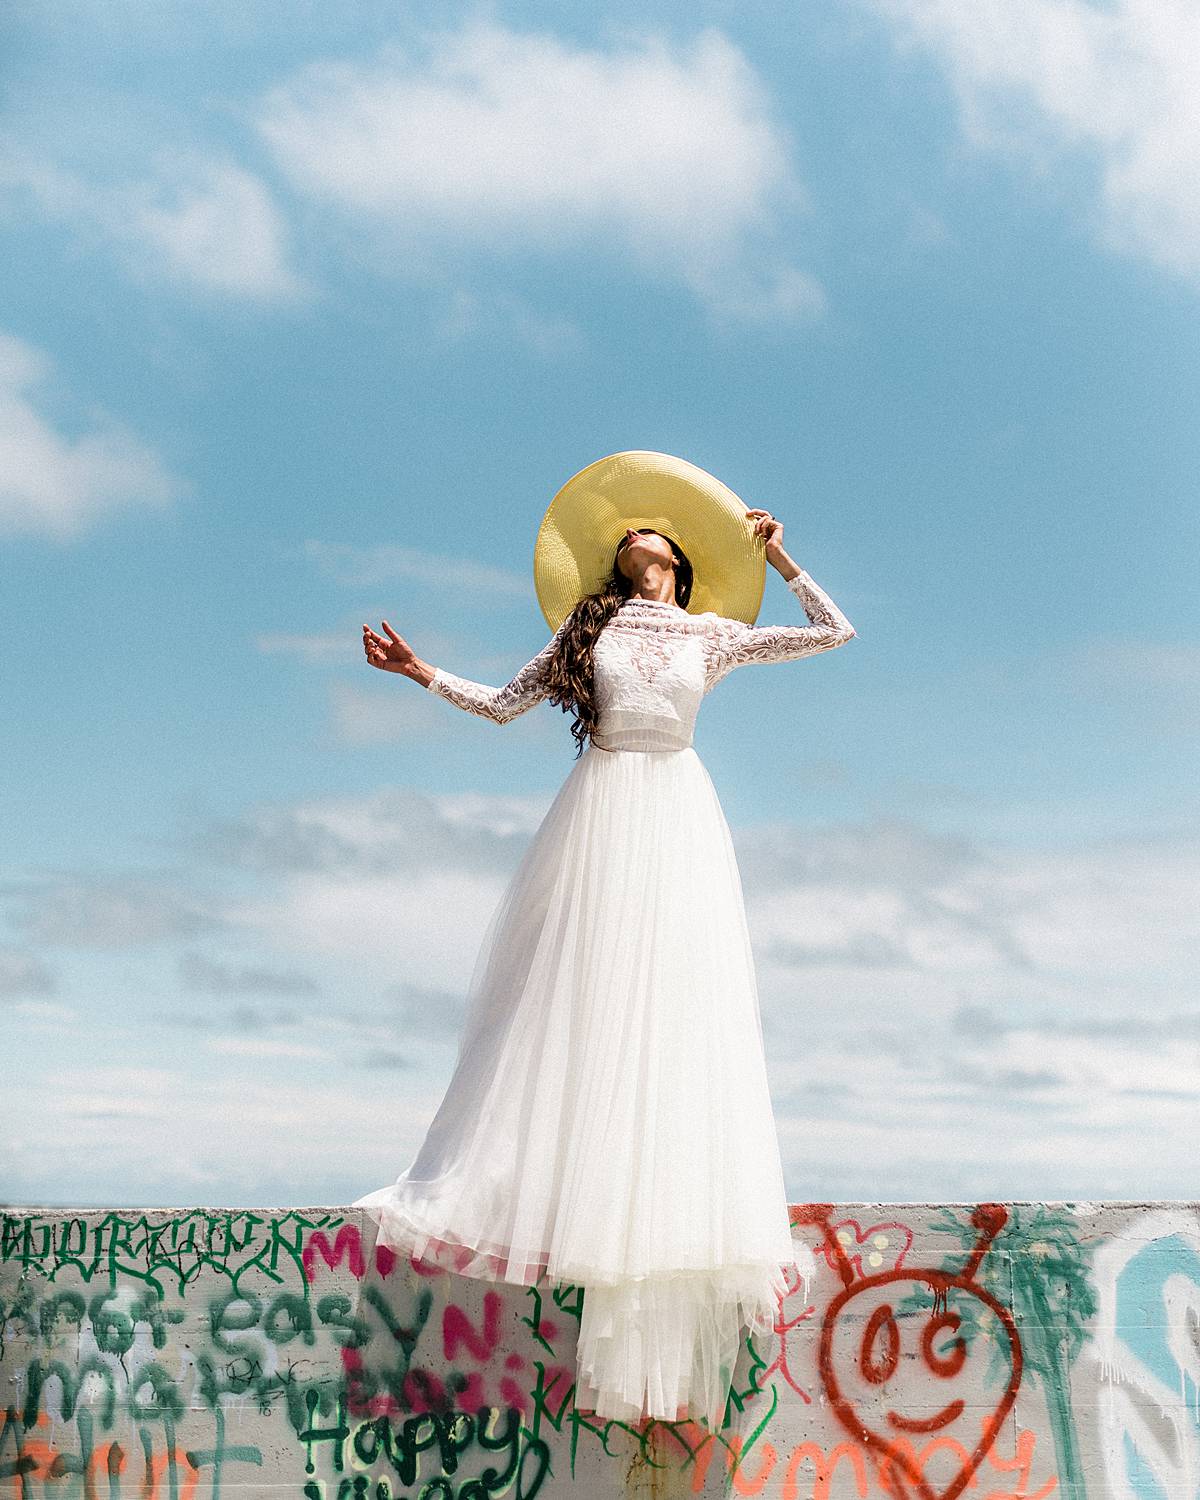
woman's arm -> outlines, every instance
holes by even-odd
[[[722,618],[711,645],[706,690],[739,665],[791,660],[835,648],[853,638],[858,633],[836,604],[795,561],[783,553],[778,564],[789,589],[800,602],[811,623],[807,625],[778,625],[752,626],[740,621]]]
[[[566,625],[565,619],[552,637],[537,655],[524,665],[508,683],[498,688],[470,680],[439,667],[435,668],[426,688],[464,710],[503,724],[532,708],[546,697],[548,692],[547,671],[551,658]]]

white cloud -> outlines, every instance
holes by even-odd
[[[446,337],[455,339],[492,333],[514,335],[536,354],[547,357],[570,354],[582,354],[588,342],[582,328],[569,319],[542,313],[523,299],[501,289],[491,289],[487,294],[459,286],[452,292],[440,323],[440,330]]]
[[[461,990],[468,980],[479,938],[526,843],[548,806],[549,798],[489,797],[482,794],[436,795],[389,790],[372,796],[318,799],[293,807],[262,808],[214,832],[207,847],[219,861],[258,872],[257,892],[230,900],[224,922],[269,954],[335,960],[362,985],[381,987],[402,983],[436,989]]]
[[[328,1056],[328,1049],[313,1044],[268,1038],[226,1037],[208,1038],[206,1044],[211,1051],[223,1055],[241,1057],[296,1060],[301,1059],[325,1060]]]
[[[266,654],[275,654],[312,665],[331,663],[346,664],[359,654],[361,647],[346,631],[330,631],[323,634],[307,634],[291,632],[263,632],[254,637],[255,648]]]
[[[233,163],[183,157],[160,160],[156,179],[127,185],[119,196],[128,215],[122,239],[161,257],[162,268],[177,280],[242,297],[279,301],[308,294],[308,286],[288,265],[284,221],[262,180]]]
[[[0,947],[0,997],[39,995],[48,995],[56,992],[58,985],[57,975],[37,955],[12,947]]]
[[[379,674],[383,688],[357,687],[348,683],[336,683],[331,687],[332,731],[338,743],[357,747],[418,741],[424,742],[447,731],[450,727],[444,715],[447,706],[430,693],[397,674]],[[392,691],[384,691],[389,683]]]
[[[8,1022],[20,1021],[29,1027],[42,1031],[56,1033],[65,1037],[77,1035],[77,1029],[82,1019],[79,1011],[72,1007],[51,1002],[30,1000],[20,1000],[6,1003],[5,1016]]]
[[[170,475],[157,455],[115,418],[101,410],[91,409],[88,429],[72,436],[60,430],[40,409],[34,393],[50,385],[51,361],[45,354],[19,338],[0,331],[0,531],[42,534],[59,540],[72,539],[103,516],[131,505],[163,506],[184,491],[184,483]]]
[[[1038,1024],[1007,1024],[1003,1010],[963,1004],[946,1020],[920,995],[903,1011],[888,1002],[806,1024],[790,1050],[782,1040],[768,1044],[768,1063],[789,1184],[798,1197],[895,1200],[1157,1195],[1177,1197],[1188,1191],[1192,1125],[1200,1092],[1200,1006],[1182,1010],[1164,1026],[1141,1010],[1126,1012],[1092,1028],[1078,989],[1071,997],[1075,1015],[1047,1013]],[[1145,1151],[1148,1139],[1160,1144],[1150,1159]]]
[[[424,549],[386,543],[366,547],[308,539],[297,550],[297,555],[314,564],[325,576],[344,586],[359,588],[406,578],[433,588],[452,580],[456,591],[483,594],[489,602],[528,601],[530,592],[528,576],[455,554],[442,554]],[[447,502],[445,494],[439,491],[425,495],[407,494],[396,501],[406,509],[423,507],[438,515]]]
[[[120,179],[94,168],[86,176],[56,164],[43,151],[6,139],[0,185],[10,196],[23,191],[45,216],[65,221],[83,242],[111,248],[120,258],[127,273],[144,284],[162,279],[212,293],[271,302],[292,300],[310,295],[311,287],[290,267],[285,220],[263,181],[234,162],[198,152],[159,147],[149,162]]]
[[[284,969],[246,963],[232,964],[213,959],[204,954],[188,952],[179,956],[180,980],[189,991],[222,995],[247,994],[258,996],[296,996],[313,995],[319,992],[319,987],[311,976],[291,968]]]
[[[204,900],[182,887],[170,871],[156,878],[134,872],[83,872],[46,875],[38,879],[35,887],[9,898],[12,906],[8,920],[28,943],[72,949],[113,950],[141,947],[200,935],[213,926],[213,918],[205,909]]]
[[[1104,6],[1080,0],[863,0],[892,23],[903,47],[929,50],[943,68],[955,92],[967,141],[977,148],[1009,152],[1044,176],[1082,152],[1097,165],[1096,198],[1090,211],[1098,238],[1116,252],[1141,256],[1192,282],[1200,279],[1200,106],[1200,29],[1193,0],[1113,0]]]
[[[395,1073],[349,1088],[343,1075],[325,1084],[307,1075],[300,1083],[295,1074],[304,1061],[261,1057],[227,1060],[226,1071],[215,1077],[194,1067],[167,1076],[151,1068],[97,1077],[92,1066],[73,1066],[34,1078],[28,1071],[0,1096],[0,1175],[7,1203],[123,1206],[345,1202],[396,1177],[405,1166],[437,1104],[438,1089]]]
[[[373,61],[328,61],[310,65],[265,95],[257,121],[263,137],[295,189],[379,226],[398,273],[442,282],[468,251],[622,254],[646,273],[682,282],[718,316],[775,321],[810,315],[823,307],[823,291],[811,275],[792,264],[776,243],[789,215],[807,208],[806,195],[791,166],[789,134],[774,116],[768,93],[744,55],[718,29],[705,28],[684,48],[645,34],[605,50],[574,46],[546,32],[520,32],[472,18],[459,29],[430,34],[424,59],[387,47]],[[459,302],[455,317],[477,315]]]
[[[1131,838],[1090,848],[1029,855],[997,881],[996,901],[1010,909],[1015,938],[1037,967],[1056,973],[1091,974],[1099,990],[1177,981],[1181,999],[1190,974],[1192,997],[1197,999],[1195,957],[1200,945],[1200,850],[1187,842]]]
[[[290,872],[317,871],[356,875],[512,868],[549,804],[550,796],[491,796],[480,793],[433,794],[407,788],[384,788],[367,795],[317,798],[294,804],[264,805],[212,826],[203,842],[206,853],[219,864],[277,878]]]
[[[1058,668],[1063,687],[1083,699],[1101,703],[1121,702],[1135,715],[1142,732],[1153,729],[1154,733],[1186,736],[1192,741],[1200,730],[1200,645],[1148,639],[1138,640],[1129,637],[1088,641],[1049,656],[1048,665]]]
[[[406,981],[439,987],[463,986],[469,977],[474,955],[472,950],[503,890],[500,875],[461,872],[365,877],[299,874],[257,899],[241,899],[227,919],[273,951],[323,958],[336,957],[367,983]]]
[[[804,829],[774,824],[740,832],[737,846],[759,963],[768,1063],[790,1187],[795,1198],[878,1199],[1179,1195],[1186,1188],[1200,1075],[1200,1002],[1196,982],[1200,868],[1194,837],[1111,839],[1048,851],[946,836],[894,819],[863,827]],[[191,987],[282,994],[309,974],[320,977],[320,1001],[218,1008],[209,995],[164,996],[160,953],[148,951],[139,983],[131,946],[172,938],[170,914],[197,909],[184,856],[152,882],[110,874],[93,885],[127,895],[156,889],[155,912],[94,910],[94,897],[71,905],[97,946],[124,941],[120,987],[88,984],[86,1012],[98,1042],[85,1070],[74,1067],[70,1032],[47,1034],[52,1016],[8,1002],[4,1014],[31,1069],[0,1102],[0,1176],[35,1197],[90,1191],[165,1203],[198,1191],[226,1202],[343,1200],[391,1178],[417,1147],[447,1081],[467,983],[491,914],[551,799],[395,791],[252,808],[194,849],[217,896],[203,901],[225,957],[207,953],[193,933],[174,934]],[[164,1072],[182,1032],[145,1024],[141,993],[155,998],[155,1017],[192,1031],[185,1073]],[[340,1146],[311,1124],[330,1110],[341,1121]],[[343,1139],[359,1143],[347,1165]]]
[[[524,842],[536,831],[549,807],[550,797],[493,794],[465,791],[440,796],[437,801],[439,816],[447,829],[468,831],[479,837],[504,841],[514,839]]]
[[[957,860],[915,857],[908,873],[889,869],[882,847],[887,829],[861,830],[861,862],[856,870],[847,860],[851,832],[804,836],[809,853],[822,859],[824,868],[793,869],[748,845],[746,883],[756,941],[769,961],[802,973],[816,964],[917,971],[931,1001],[937,976],[1009,975],[1016,986],[1041,976],[1087,981],[1094,995],[1143,994],[1152,986],[1166,996],[1174,984],[1182,995],[1190,974],[1195,993],[1195,955],[1200,945],[1200,855],[1191,839],[1140,837],[1100,840],[1080,848],[991,850],[963,848]],[[914,826],[909,841],[916,847],[925,842]]]
[[[464,711],[398,674],[378,674],[383,687],[359,687],[340,682],[331,685],[332,731],[336,743],[353,746],[418,742],[455,737],[463,732],[454,719]],[[502,727],[482,716],[469,716],[466,733],[487,736],[503,732],[505,747],[533,743],[562,748],[569,738],[561,708],[542,703]],[[490,673],[490,685],[500,686],[509,681],[521,663],[512,657],[501,670]],[[378,669],[365,668],[375,676]]]

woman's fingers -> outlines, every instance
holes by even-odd
[[[407,662],[414,657],[411,650],[385,619],[382,624],[390,640],[383,638],[364,623],[363,628],[363,642],[366,659],[370,665],[386,670],[403,671]]]
[[[755,535],[761,536],[767,533],[773,524],[778,524],[769,511],[759,508],[747,508],[747,516],[753,518],[752,529]]]
[[[386,669],[398,670],[397,664],[404,661],[406,651],[410,655],[409,649],[385,619],[382,624],[391,640],[386,640],[375,632],[367,625],[363,624],[363,641],[365,654],[369,664]]]
[[[384,667],[387,660],[387,643],[367,626],[363,625],[364,636],[363,640],[364,650],[368,663],[377,667]]]

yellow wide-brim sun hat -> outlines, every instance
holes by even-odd
[[[709,611],[753,625],[761,608],[765,579],[765,548],[741,499],[712,474],[682,458],[660,452],[631,450],[603,457],[572,476],[555,494],[540,525],[534,547],[534,577],[538,603],[553,632],[583,595],[596,591],[611,571],[615,551],[627,527],[653,527],[675,541],[693,565],[693,585],[687,608],[691,614]]]

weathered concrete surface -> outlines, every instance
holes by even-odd
[[[5,1212],[0,1260],[0,1495],[27,1497],[366,1497],[738,1495],[999,1500],[1053,1496],[1191,1500],[1200,1493],[1200,1204],[793,1205],[794,1233],[813,1249],[819,1269],[811,1304],[785,1298],[772,1340],[746,1340],[724,1430],[715,1436],[692,1424],[654,1425],[645,1433],[576,1416],[571,1397],[580,1290],[485,1283],[374,1251],[370,1221],[355,1209],[76,1212],[13,1207]]]

